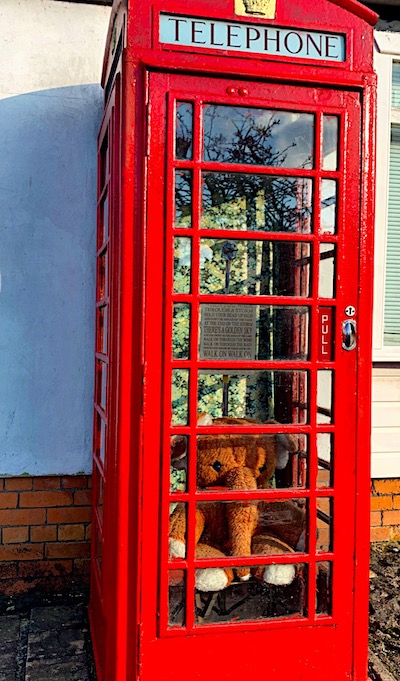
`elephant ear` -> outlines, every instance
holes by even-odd
[[[199,415],[198,413],[197,425],[200,426],[208,426],[213,424],[213,421],[212,416],[206,413],[200,413]]]
[[[297,441],[291,434],[285,433],[276,433],[275,438],[277,443],[278,451],[278,457],[276,467],[279,471],[285,468],[289,460],[289,454],[298,451],[298,445]],[[278,421],[272,419],[265,422],[268,424],[272,424],[279,425]]]
[[[289,454],[297,451],[298,446],[296,441],[291,434],[277,433],[276,438],[278,446],[278,458],[276,467],[279,471],[285,468],[289,460]]]

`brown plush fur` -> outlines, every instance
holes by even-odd
[[[233,556],[267,555],[293,551],[305,527],[305,513],[291,501],[275,502],[237,501],[225,502],[199,502],[196,512],[196,545],[201,547],[201,553],[210,550],[209,557],[216,551],[223,556],[222,550]],[[197,443],[197,484],[200,489],[222,486],[228,490],[254,490],[268,487],[277,465],[280,446],[290,453],[297,450],[296,442],[290,434],[229,434],[224,434],[199,436]],[[178,504],[170,520],[170,538],[186,544],[186,516],[183,504]],[[259,423],[250,419],[224,417],[213,420],[213,425],[253,425]],[[237,575],[242,579],[249,578],[250,568],[236,569]],[[255,570],[255,575],[259,577],[260,570]],[[278,422],[269,420],[272,425]],[[228,574],[228,583],[232,577]]]

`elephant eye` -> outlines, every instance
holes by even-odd
[[[217,461],[215,461],[212,465],[215,471],[219,472],[221,470],[222,466],[221,462]]]
[[[264,465],[259,468],[259,472],[261,473],[265,471],[267,467],[268,466]]]

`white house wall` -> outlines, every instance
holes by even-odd
[[[36,475],[87,472],[91,469],[92,398],[93,390],[94,271],[96,192],[96,137],[102,110],[102,92],[99,82],[110,8],[49,0],[1,0],[0,5],[0,404],[0,475]]]
[[[99,82],[110,8],[49,0],[0,0],[0,279],[0,475],[41,475],[89,472],[91,468],[92,399],[93,393],[93,336],[96,162],[96,137],[102,110],[102,93]],[[400,369],[374,369],[373,392],[372,476],[377,477],[399,477],[400,439]],[[382,274],[377,266],[376,273],[382,282]],[[375,304],[375,321],[380,307]]]
[[[400,369],[388,368],[374,368],[373,372],[372,393],[372,478],[378,478],[382,477],[389,478],[396,478],[400,476]]]

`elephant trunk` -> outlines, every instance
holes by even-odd
[[[252,501],[237,501],[227,503],[227,517],[228,523],[231,554],[235,556],[251,556],[251,548],[252,538],[258,523],[258,502]],[[230,470],[226,477],[226,485],[229,490],[241,490],[248,491],[257,489],[257,485],[255,477],[252,471],[249,468],[241,467]],[[243,581],[247,581],[250,576],[250,568],[237,568],[236,572],[239,578]]]

